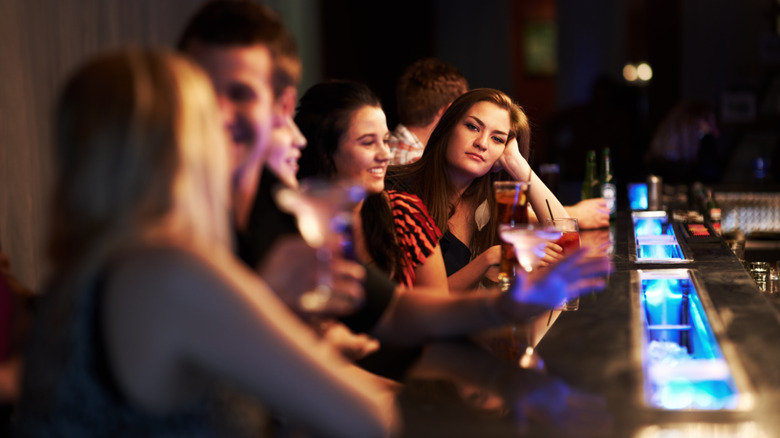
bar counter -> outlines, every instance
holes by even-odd
[[[407,375],[401,401],[405,422],[404,437],[493,437],[516,436],[541,437],[709,437],[772,437],[780,435],[780,300],[761,290],[722,240],[698,242],[677,238],[691,260],[686,264],[638,263],[632,255],[633,227],[630,212],[620,211],[613,226],[613,270],[605,290],[598,294],[581,298],[579,310],[561,313],[538,344],[537,350],[546,365],[543,372],[522,370],[517,363],[523,347],[521,327],[510,327],[485,333],[473,339],[430,345]],[[739,410],[664,410],[646,406],[643,397],[643,373],[638,351],[633,315],[637,292],[635,276],[638,270],[691,269],[702,283],[724,330],[719,342],[738,359],[749,387],[753,406]],[[583,246],[590,237],[602,237],[606,230],[582,231]]]

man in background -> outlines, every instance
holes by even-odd
[[[431,134],[443,113],[456,98],[467,91],[469,87],[466,78],[453,66],[435,58],[427,58],[416,61],[407,68],[399,79],[396,88],[397,110],[399,123],[393,131],[390,140],[390,146],[392,154],[391,165],[402,165],[417,161],[421,156]]]

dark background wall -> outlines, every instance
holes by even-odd
[[[736,181],[749,173],[751,158],[776,150],[780,108],[779,51],[776,31],[778,10],[776,0],[472,0],[401,0],[391,1],[329,0],[269,0],[298,38],[304,60],[303,89],[328,76],[365,80],[382,97],[391,125],[395,123],[393,86],[402,69],[420,56],[437,56],[459,67],[473,86],[503,89],[525,107],[534,126],[534,163],[569,161],[562,176],[576,186],[583,164],[579,156],[559,147],[567,132],[552,130],[553,121],[576,108],[580,114],[597,114],[588,104],[596,78],[610,78],[623,122],[603,116],[584,124],[591,147],[598,148],[613,142],[626,149],[613,154],[622,178],[643,178],[639,157],[659,119],[681,98],[701,98],[720,108],[724,93],[744,92],[755,99],[756,115],[751,120],[723,123],[721,147],[730,164],[723,178]],[[48,217],[46,208],[51,180],[49,156],[50,103],[66,74],[76,65],[101,50],[127,44],[152,44],[170,47],[187,18],[202,3],[198,0],[1,0],[0,5],[0,234],[2,249],[10,255],[19,279],[36,288],[46,273],[42,247]],[[524,58],[532,48],[528,35],[540,25],[554,28],[557,38],[551,47],[557,69],[552,73],[533,72]],[[648,61],[654,69],[654,79],[644,87],[628,87],[620,77],[625,62]]]
[[[720,111],[725,93],[744,90],[754,97],[758,110],[754,120],[734,122],[720,119],[719,153],[728,165],[722,178],[733,183],[749,177],[754,157],[776,155],[777,131],[777,94],[771,90],[778,68],[765,47],[777,45],[777,3],[771,0],[750,0],[735,2],[728,0],[576,0],[408,1],[369,3],[356,0],[321,0],[319,44],[323,55],[319,77],[339,77],[363,80],[382,97],[391,127],[395,123],[393,85],[404,66],[423,56],[436,56],[459,67],[473,87],[494,87],[508,92],[526,109],[533,124],[533,163],[558,162],[562,167],[562,178],[574,187],[583,175],[585,150],[611,146],[619,179],[642,179],[642,156],[660,119],[681,99],[702,99]],[[525,56],[529,48],[528,31],[540,23],[551,23],[558,35],[553,47],[557,68],[552,75],[529,71]],[[621,77],[624,64],[648,62],[654,70],[653,80],[641,86],[627,84]],[[612,98],[611,108],[593,107],[593,86],[598,82],[609,85]],[[563,146],[569,136],[577,138],[574,145]]]

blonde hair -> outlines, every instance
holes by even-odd
[[[60,270],[98,260],[132,241],[165,238],[185,244],[212,245],[229,245],[228,212],[228,153],[212,88],[206,76],[188,60],[171,52],[134,49],[128,49],[95,58],[76,72],[66,85],[58,103],[56,126],[56,146],[57,184],[55,188],[49,253],[55,268]]]
[[[210,249],[217,245],[227,246],[229,241],[228,215],[229,189],[228,149],[211,85],[204,73],[184,58],[169,52],[134,49],[127,49],[97,57],[80,67],[64,86],[56,107],[55,132],[56,185],[54,189],[48,251],[54,270],[46,295],[36,310],[40,318],[64,329],[51,331],[46,324],[34,327],[32,345],[38,351],[45,351],[47,361],[29,364],[27,373],[36,379],[26,382],[32,394],[42,394],[44,400],[51,395],[71,353],[73,330],[67,329],[73,322],[86,291],[97,284],[115,254],[138,243],[153,244],[157,242]]]

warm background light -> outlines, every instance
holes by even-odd
[[[632,64],[626,64],[623,69],[623,76],[626,81],[631,82],[636,81],[638,77],[637,71],[636,67]]]
[[[652,77],[653,73],[651,67],[646,63],[642,63],[637,66],[637,73],[640,80],[645,81],[649,81]]]

